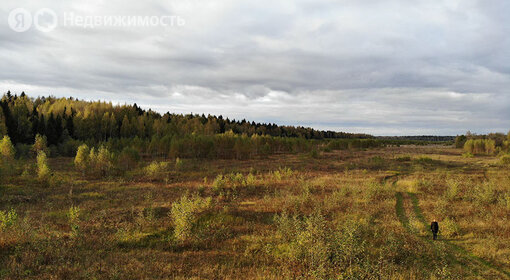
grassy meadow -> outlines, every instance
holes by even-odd
[[[140,159],[134,168],[123,174],[98,175],[78,170],[72,157],[46,158],[50,174],[42,180],[38,178],[34,159],[18,160],[2,173],[0,192],[0,279],[401,279],[510,279],[510,169],[494,156],[463,156],[463,150],[445,146],[408,146],[360,150],[345,150],[263,156],[245,160],[229,159]],[[438,219],[440,229],[439,240],[433,242],[429,228],[432,218]]]

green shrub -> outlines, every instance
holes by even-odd
[[[16,211],[13,209],[11,209],[11,210],[7,212],[3,211],[0,211],[0,231],[3,231],[13,226],[16,222],[18,218]]]
[[[256,180],[255,176],[251,173],[250,173],[246,176],[245,183],[248,186],[254,186],[256,184]]]
[[[362,264],[366,258],[366,247],[364,239],[366,228],[359,220],[345,220],[336,227],[327,222],[324,216],[317,212],[308,216],[301,217],[296,215],[290,216],[285,213],[274,217],[276,228],[275,238],[268,251],[275,257],[283,261],[288,262],[292,266],[298,265],[303,267],[303,272],[307,278],[325,279],[332,278],[340,271],[348,267]]]
[[[415,161],[420,164],[430,164],[434,163],[434,160],[432,158],[424,156],[422,156],[415,160]]]
[[[396,161],[401,162],[407,162],[411,161],[411,157],[407,155],[403,156],[400,156],[396,158]]]
[[[15,155],[15,149],[13,145],[9,136],[5,135],[1,141],[0,142],[0,156],[3,162],[4,161],[11,161],[14,159]]]
[[[446,181],[446,189],[444,193],[445,198],[449,200],[453,200],[457,198],[459,191],[460,182],[456,180],[452,179],[450,179]]]
[[[460,235],[460,229],[457,223],[452,219],[448,217],[441,222],[440,227],[440,231],[443,236],[450,238],[456,237]]]
[[[246,187],[255,185],[255,179],[256,181],[254,174],[249,173],[246,177],[241,173],[231,173],[227,175],[218,174],[212,184],[212,190],[217,194],[224,193],[229,191],[234,193],[237,192],[240,187]]]
[[[319,150],[315,148],[313,148],[310,152],[309,154],[311,158],[318,159],[320,157]]]
[[[118,164],[118,165],[122,170],[126,171],[131,169],[138,165],[138,164],[140,160],[140,156],[138,150],[138,149],[131,147],[124,147],[119,155],[117,160]]]
[[[39,151],[37,155],[37,173],[38,179],[42,181],[46,181],[49,179],[50,175],[50,170],[47,163],[47,157],[44,151]]]
[[[364,187],[363,192],[364,195],[366,200],[370,202],[371,201],[381,200],[385,198],[392,196],[392,192],[388,186],[375,181],[368,181]]]
[[[327,271],[332,253],[332,235],[329,230],[324,216],[317,214],[305,217],[301,219],[297,216],[289,217],[286,213],[275,216],[275,223],[277,228],[276,233],[279,240],[275,245],[273,253],[277,258],[295,263],[299,263],[305,266],[309,277],[314,277],[322,279],[327,277]]]
[[[183,159],[182,161],[178,156],[175,161],[175,169],[179,171],[180,169],[181,171],[184,165]]]
[[[75,206],[71,206],[68,211],[68,221],[71,228],[71,236],[76,238],[79,234],[80,230],[79,224],[80,220],[80,213],[81,211],[79,207]]]
[[[46,136],[42,136],[39,134],[38,133],[35,137],[35,141],[31,149],[32,153],[37,156],[39,152],[39,151],[43,151],[46,155],[47,154],[49,153],[49,149],[48,149]]]
[[[90,152],[89,147],[85,144],[83,144],[79,146],[74,160],[74,164],[77,169],[83,173],[87,172],[86,171],[89,167],[89,160]]]
[[[26,159],[33,155],[32,150],[32,146],[27,144],[19,143],[18,142],[15,146],[15,153],[17,158],[22,159]]]
[[[213,191],[216,193],[218,193],[222,190],[227,186],[227,178],[225,178],[222,174],[218,174],[212,184]]]
[[[501,205],[507,209],[510,210],[510,191],[506,191],[506,192],[502,194],[499,200]]]
[[[477,204],[482,205],[488,205],[492,204],[496,202],[498,197],[497,194],[496,186],[491,182],[484,182],[483,184],[479,184],[475,186],[472,190],[472,198]]]
[[[211,198],[203,198],[196,196],[191,196],[185,195],[178,201],[173,203],[170,214],[174,227],[174,233],[175,239],[179,242],[185,242],[190,240],[195,237],[196,231],[194,231],[196,225],[200,216],[203,212],[212,208],[212,202]]]
[[[464,147],[465,152],[468,153],[475,155],[480,154],[491,155],[495,153],[496,149],[496,144],[494,140],[490,139],[470,139],[465,142]]]
[[[510,155],[508,154],[504,154],[506,155],[501,156],[500,160],[501,164],[506,165],[510,165]]]
[[[154,161],[144,168],[144,174],[150,179],[154,180],[161,179],[165,176],[168,169],[169,162],[160,162]]]
[[[291,177],[293,173],[292,169],[286,167],[284,168],[280,168],[277,170],[270,173],[274,180],[278,181]]]
[[[373,169],[380,169],[384,167],[386,163],[384,158],[383,158],[380,156],[375,156],[371,158],[370,158],[368,162],[368,167],[366,168]]]

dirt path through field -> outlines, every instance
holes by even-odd
[[[488,261],[474,255],[462,247],[450,241],[440,238],[436,241],[431,240],[431,235],[419,234],[422,232],[429,232],[429,224],[419,204],[419,200],[416,193],[405,192],[396,192],[395,196],[396,200],[395,206],[396,216],[404,228],[409,232],[424,240],[428,245],[433,246],[435,251],[439,254],[443,254],[452,262],[462,266],[470,271],[473,276],[478,277],[490,277],[494,279],[510,279],[510,272],[503,269]],[[396,186],[399,178],[395,175],[393,185]],[[414,219],[417,223],[409,222]]]

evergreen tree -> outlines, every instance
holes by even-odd
[[[2,137],[8,135],[8,132],[7,127],[5,122],[5,118],[2,107],[0,105],[0,137]]]

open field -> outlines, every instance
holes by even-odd
[[[3,175],[0,191],[0,208],[4,215],[0,236],[0,279],[13,279],[247,279],[510,279],[510,176],[508,167],[500,165],[497,158],[488,156],[462,157],[462,150],[441,146],[403,146],[359,151],[348,150],[325,152],[313,157],[308,154],[272,155],[268,157],[248,160],[199,160],[185,159],[175,165],[175,159],[152,172],[145,168],[152,160],[142,161],[139,167],[122,175],[106,177],[87,175],[76,170],[71,157],[48,159],[52,175],[48,183],[41,183],[25,165],[35,160],[17,162],[10,175]],[[439,241],[432,241],[429,225],[433,218],[438,219],[441,231]]]

